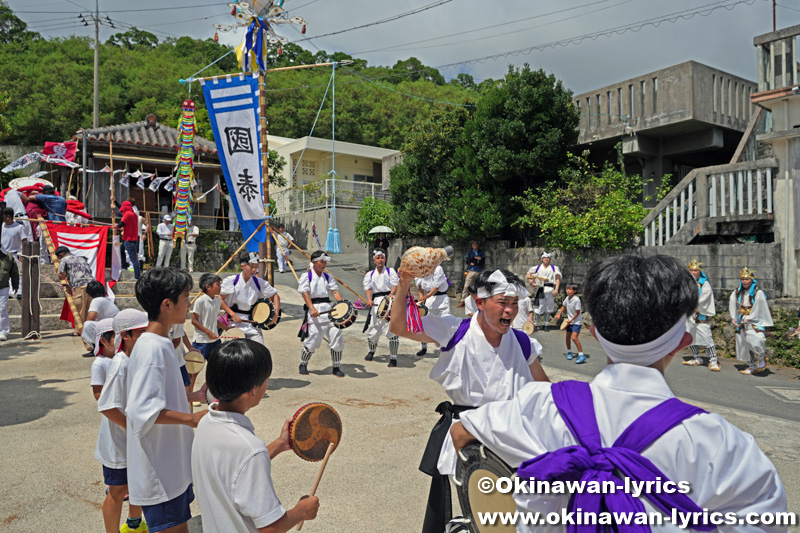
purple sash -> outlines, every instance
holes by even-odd
[[[313,278],[312,270],[309,270],[308,273],[308,277],[309,283],[311,283]],[[323,276],[327,283],[330,279],[327,272],[323,272]]]
[[[260,293],[261,288],[257,278],[258,277],[254,276],[252,278],[257,289]],[[234,280],[234,286],[236,286],[237,285],[240,278],[240,275],[237,274]]]
[[[571,481],[611,481],[620,486],[615,470],[634,481],[655,481],[659,477],[663,483],[670,479],[651,462],[640,454],[646,448],[665,433],[686,419],[705,412],[700,408],[686,404],[675,398],[667,400],[644,413],[625,430],[610,448],[603,448],[594,410],[591,390],[588,382],[564,381],[552,385],[552,395],[560,414],[579,444],[546,453],[522,463],[517,471],[517,476],[524,479]],[[575,493],[571,496],[568,509],[572,511],[579,508],[587,512],[646,512],[643,503],[632,495],[622,492],[608,494]],[[647,497],[668,516],[673,508],[681,512],[702,513],[701,509],[686,494],[648,493]],[[627,525],[617,524],[617,532],[650,532],[648,525]],[[693,520],[690,528],[701,531],[712,531],[716,526],[699,524]],[[583,524],[580,531],[602,531],[602,526],[590,527]],[[567,525],[568,533],[578,533],[577,525]]]
[[[471,317],[463,319],[456,332],[445,347],[440,350],[443,352],[451,351],[455,346],[466,334],[469,328]],[[530,339],[523,331],[517,330],[512,328],[511,330],[514,334],[519,344],[524,356],[525,360],[528,361],[532,353],[532,349]]]

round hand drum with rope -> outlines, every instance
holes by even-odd
[[[310,403],[303,406],[295,413],[290,424],[289,431],[290,443],[293,450],[298,456],[305,460],[314,462],[322,460],[325,456],[330,443],[337,447],[341,439],[342,431],[342,424],[338,413],[329,405],[322,403]]]
[[[279,323],[282,316],[282,309],[278,313],[278,317],[275,324],[270,324],[275,314],[275,307],[272,301],[267,299],[261,299],[255,303],[251,311],[252,321],[259,329],[268,330],[273,329]]]
[[[384,320],[389,321],[391,316],[391,308],[393,299],[386,297],[381,300],[377,306],[376,315],[379,320]]]
[[[479,520],[479,514],[500,513],[508,513],[513,514],[516,510],[516,503],[513,498],[513,492],[504,494],[494,490],[485,494],[481,489],[491,480],[494,487],[498,478],[505,477],[512,478],[515,474],[514,470],[495,454],[481,444],[471,443],[461,449],[458,453],[454,482],[456,487],[460,505],[470,533],[490,532],[494,533],[501,532],[512,533],[516,531],[514,525],[482,525]]]
[[[186,369],[189,374],[199,374],[203,368],[205,363],[205,359],[202,355],[198,350],[193,349],[186,352],[184,356],[185,363]]]
[[[339,329],[344,329],[355,323],[357,316],[357,311],[352,303],[347,300],[342,300],[333,305],[332,309],[329,311],[333,326]]]

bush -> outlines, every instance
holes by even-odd
[[[368,244],[372,239],[369,232],[374,226],[383,225],[391,226],[393,218],[393,210],[392,205],[383,200],[367,197],[361,202],[355,226],[355,235],[357,240],[363,244]]]

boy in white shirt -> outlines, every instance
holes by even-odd
[[[86,293],[91,298],[88,313],[87,311],[86,322],[91,321],[99,321],[105,319],[110,319],[115,317],[119,311],[118,307],[106,296],[107,293],[105,287],[98,281],[94,280],[86,285]]]
[[[213,352],[208,360],[207,378],[209,390],[220,402],[212,404],[209,415],[199,422],[192,450],[191,465],[203,521],[203,528],[206,533],[248,532],[273,533],[285,533],[302,521],[315,519],[320,503],[316,496],[303,496],[293,510],[285,511],[276,495],[271,478],[271,459],[280,453],[291,449],[289,441],[289,420],[285,421],[279,438],[267,446],[254,433],[254,427],[245,413],[260,403],[265,394],[272,369],[272,362],[269,350],[261,344],[248,339],[230,341]]]
[[[192,429],[208,411],[191,413],[189,401],[205,398],[205,386],[188,398],[184,385],[179,357],[169,337],[169,332],[173,325],[182,324],[189,309],[189,292],[192,286],[192,277],[185,271],[168,267],[151,269],[145,272],[136,283],[136,298],[148,315],[149,325],[139,338],[131,355],[126,383],[128,391],[126,411],[127,425],[127,453],[130,502],[141,506],[151,532],[163,531],[179,533],[188,533],[188,522],[191,517],[189,505],[194,498],[192,487],[191,464]]]
[[[194,330],[191,346],[200,352],[203,357],[207,360],[211,352],[221,344],[217,331],[217,321],[222,301],[219,295],[221,291],[221,278],[214,274],[207,273],[202,275],[199,281],[200,288],[203,292],[196,301],[193,307],[191,320]],[[197,374],[189,374],[190,380],[190,392],[194,390]]]
[[[566,334],[566,346],[568,351],[565,358],[572,361],[571,340],[575,343],[579,353],[575,364],[585,364],[586,358],[582,350],[582,346],[579,339],[579,334],[582,324],[582,316],[581,301],[576,295],[578,284],[571,283],[566,286],[566,296],[560,310],[555,317],[557,321],[561,317],[562,313],[566,311],[566,321],[568,325],[565,330]]]
[[[127,456],[125,407],[127,394],[126,381],[129,358],[136,341],[148,324],[146,313],[133,309],[124,309],[113,320],[114,346],[119,350],[112,360],[107,372],[107,377],[98,401],[98,411],[104,415],[94,457],[102,463],[105,482],[108,486],[106,498],[103,504],[103,515],[106,533],[148,533],[147,524],[142,520],[142,508],[131,503],[126,523],[119,527],[123,503],[128,490],[127,473]]]
[[[91,366],[90,386],[92,387],[93,396],[98,400],[106,380],[107,375],[107,371],[111,364],[115,352],[113,342],[113,323],[112,319],[105,319],[96,323],[94,330],[94,347],[93,352],[95,356],[94,360]]]

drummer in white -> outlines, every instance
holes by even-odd
[[[222,282],[220,296],[222,300],[221,306],[232,320],[237,328],[241,329],[247,338],[264,344],[262,330],[246,320],[252,320],[251,312],[254,305],[261,299],[268,299],[273,301],[275,312],[270,324],[276,324],[280,311],[280,299],[276,289],[265,280],[257,276],[258,264],[258,255],[254,253],[246,254],[241,255],[241,274],[226,277]]]
[[[385,250],[378,248],[373,251],[373,262],[377,267],[365,275],[363,281],[363,287],[366,292],[367,300],[366,304],[370,311],[363,331],[367,332],[369,351],[365,357],[365,361],[372,361],[380,336],[384,335],[389,339],[390,357],[389,367],[396,367],[399,348],[399,338],[389,331],[389,322],[378,317],[377,310],[380,303],[386,299],[394,298],[398,282],[397,272],[385,266],[386,259]]]
[[[437,265],[434,271],[431,275],[424,278],[415,278],[415,282],[418,290],[418,303],[423,304],[427,307],[429,315],[443,317],[451,314],[450,307],[450,302],[447,291],[451,284],[441,265]],[[425,356],[427,349],[427,343],[423,342],[420,350],[415,354],[418,356]],[[471,296],[466,299],[475,302]]]
[[[334,326],[328,312],[332,307],[329,293],[337,302],[342,300],[336,281],[332,276],[324,271],[330,258],[321,251],[316,251],[311,256],[311,267],[306,275],[302,275],[299,279],[298,290],[304,300],[307,311],[299,336],[303,342],[299,371],[300,375],[308,375],[307,365],[312,355],[321,344],[324,336],[328,336],[333,366],[332,374],[337,377],[344,377],[344,373],[340,369],[343,345],[342,331]]]
[[[527,280],[534,288],[537,293],[542,288],[541,296],[537,302],[536,293],[534,293],[534,324],[538,328],[539,324],[539,320],[543,318],[543,330],[547,332],[551,313],[554,311],[554,296],[559,292],[562,276],[560,269],[556,266],[551,264],[551,253],[544,252],[541,257],[541,264],[530,268],[526,276]]]
[[[391,330],[398,335],[421,342],[437,342],[442,348],[437,362],[431,371],[430,377],[440,384],[453,402],[442,402],[436,409],[442,416],[432,431],[419,469],[433,478],[422,533],[441,533],[451,517],[447,516],[450,505],[450,487],[447,476],[455,474],[456,454],[448,430],[461,413],[493,401],[512,399],[525,384],[534,380],[549,381],[537,357],[543,351],[538,341],[521,332],[511,329],[511,322],[518,312],[518,299],[528,295],[522,280],[508,270],[498,269],[493,272],[485,270],[473,278],[470,289],[477,296],[476,301],[479,312],[471,318],[461,319],[451,315],[441,317],[429,315],[422,318],[423,333],[408,333],[406,327],[406,302],[399,299],[393,303],[390,324]],[[398,294],[407,294],[411,275],[401,271],[399,275]]]
[[[693,336],[693,343],[689,347],[693,355],[692,359],[682,361],[684,365],[693,366],[698,366],[703,363],[699,353],[699,348],[704,348],[706,353],[709,357],[709,370],[718,371],[722,370],[717,360],[717,354],[710,326],[708,322],[708,317],[716,315],[715,302],[712,288],[705,273],[701,269],[702,263],[693,259],[689,264],[689,269],[697,282],[699,297],[698,309],[687,318],[686,330]]]

